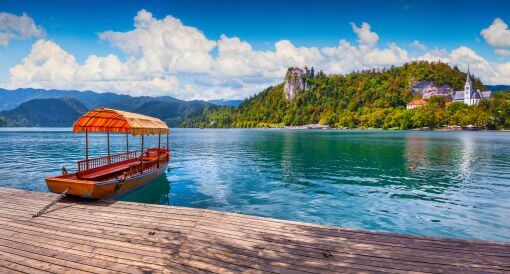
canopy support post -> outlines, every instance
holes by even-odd
[[[166,159],[167,158],[166,160],[168,163],[170,154],[169,145],[169,133],[167,133],[166,136],[166,143],[167,155]]]
[[[89,167],[89,164],[88,157],[89,159],[88,155],[89,157],[88,152],[88,129],[85,129],[86,148],[85,151],[86,149],[86,156],[85,154],[86,158],[85,156],[86,162],[86,169],[90,168]]]
[[[108,129],[107,134],[107,164],[110,164],[111,163],[110,152],[110,133]]]
[[[144,135],[141,135],[141,157],[140,155],[141,163],[141,173],[143,173],[143,163],[144,147]]]
[[[128,134],[126,131],[126,157],[128,161],[129,159],[129,143]]]
[[[161,141],[161,133],[159,133],[158,136],[158,152],[157,154],[158,158],[158,162],[157,166],[159,169],[160,165],[160,157]]]

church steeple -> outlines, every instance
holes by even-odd
[[[472,82],[471,77],[469,65],[468,64],[468,69],[467,73],[466,84],[467,86],[467,83],[470,83],[472,87]]]
[[[462,102],[470,106],[474,105],[478,105],[482,99],[484,99],[492,97],[492,91],[480,91],[480,89],[476,89],[475,84],[479,85],[482,83],[475,76],[471,74],[470,66],[468,64],[466,76],[466,79],[463,90],[456,91],[453,95],[453,101],[458,102]]]
[[[464,88],[464,103],[468,104],[469,105],[473,105],[474,103],[473,99],[474,99],[475,96],[474,92],[475,92],[474,88],[470,71],[469,66],[468,64],[468,69],[467,73],[466,80]]]

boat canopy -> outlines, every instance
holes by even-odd
[[[130,133],[133,135],[138,135],[169,134],[169,128],[165,122],[157,118],[129,112],[105,108],[100,108],[89,111],[75,122],[73,126],[73,131],[76,133],[89,132],[109,132]]]

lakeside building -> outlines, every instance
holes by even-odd
[[[453,92],[453,96],[450,94],[453,99],[452,101],[445,101],[445,107],[447,107],[453,103],[458,102],[463,103],[470,106],[474,105],[478,105],[482,99],[487,99],[492,97],[492,91],[480,91],[479,89],[475,89],[473,82],[473,77],[470,72],[469,67],[468,69],[464,90],[456,91]],[[422,99],[418,99],[407,103],[406,107],[408,110],[423,106],[428,104],[427,98],[423,95]],[[426,83],[424,84],[430,85],[430,83]],[[447,96],[444,97],[448,98]]]
[[[424,99],[416,99],[418,100],[414,100],[408,103],[407,103],[406,107],[408,110],[427,105],[428,104],[428,100]],[[447,107],[454,103],[450,101],[446,101],[445,103],[444,101],[444,106]]]
[[[416,99],[418,100],[414,100],[408,103],[407,103],[406,107],[408,110],[423,106],[428,104],[428,101],[424,99]]]
[[[468,67],[468,69],[466,80],[464,87],[464,90],[459,91],[455,91],[453,98],[453,102],[462,102],[468,105],[478,105],[482,99],[487,99],[493,96],[491,91],[481,91],[478,89],[475,90],[470,72]]]

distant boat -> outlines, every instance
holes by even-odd
[[[311,124],[310,124],[306,126],[307,129],[320,130],[324,130],[331,129],[331,126],[329,125],[312,124]]]
[[[478,131],[483,129],[483,128],[478,126],[472,125],[466,125],[468,126],[464,126],[463,125],[462,130],[474,131]]]
[[[143,186],[155,179],[164,173],[170,160],[169,141],[169,128],[164,122],[156,118],[139,114],[105,108],[101,108],[90,111],[78,119],[73,126],[73,132],[78,133],[85,133],[85,160],[77,161],[78,168],[76,173],[68,173],[66,169],[62,168],[62,175],[45,179],[48,188],[52,192],[97,199],[118,197]],[[107,156],[95,158],[88,158],[88,135],[92,132],[101,132],[107,134]],[[110,156],[110,133],[120,133],[126,135],[126,152]],[[136,151],[129,151],[129,141],[128,134],[141,136],[141,155]],[[158,135],[158,147],[144,150],[144,135]],[[167,147],[161,147],[161,134],[166,134]]]

